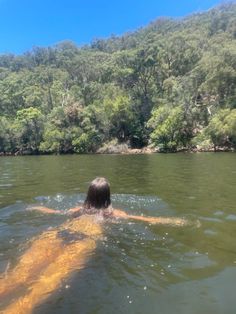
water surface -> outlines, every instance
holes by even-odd
[[[235,293],[236,263],[236,247],[235,243],[236,233],[236,153],[205,153],[203,154],[168,154],[128,156],[109,155],[16,157],[8,157],[0,158],[0,269],[1,273],[16,263],[18,258],[27,247],[30,239],[52,226],[60,225],[66,219],[61,216],[50,216],[35,212],[28,212],[24,210],[31,203],[41,204],[64,210],[83,201],[88,184],[95,176],[106,176],[111,183],[114,207],[123,208],[128,212],[153,216],[169,216],[184,217],[193,222],[198,220],[202,223],[199,228],[192,226],[178,228],[130,222],[115,224],[106,224],[105,229],[105,238],[99,242],[96,250],[83,271],[74,274],[47,302],[36,309],[34,313],[145,313],[149,314],[158,313],[235,313],[236,306]]]

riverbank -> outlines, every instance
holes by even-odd
[[[130,148],[128,144],[124,143],[120,144],[109,143],[98,149],[96,153],[101,154],[143,154],[164,153],[170,153],[187,152],[191,153],[210,152],[232,152],[236,150],[232,147],[220,146],[202,146],[198,145],[190,148],[177,148],[176,150],[166,149],[161,149],[157,147],[146,146],[142,148]]]
[[[220,147],[212,148],[208,149],[202,148],[192,148],[190,149],[186,148],[178,149],[175,151],[165,150],[161,150],[157,148],[146,147],[140,148],[126,148],[122,149],[117,147],[113,149],[99,150],[93,153],[47,153],[49,154],[43,153],[44,154],[39,153],[35,154],[36,153],[24,152],[18,152],[12,153],[8,152],[4,153],[5,152],[0,152],[0,157],[7,157],[12,156],[10,157],[23,156],[33,156],[54,155],[81,155],[92,154],[97,155],[95,154],[102,155],[100,154],[121,155],[128,155],[149,154],[153,154],[160,153],[158,154],[179,153],[201,153],[212,152],[216,153],[221,152],[235,152],[236,150],[234,148]]]
[[[105,152],[96,152],[96,154],[117,154],[130,155],[135,154],[133,155],[142,154],[151,154],[158,153],[162,154],[167,153],[179,153],[183,152],[188,153],[197,153],[216,152],[214,153],[221,152],[235,152],[235,149],[231,148],[219,147],[210,149],[196,148],[187,149],[187,148],[178,149],[175,151],[170,151],[160,150],[157,148],[143,147],[145,148],[137,149],[132,149],[130,148],[124,151],[113,152],[109,151]]]

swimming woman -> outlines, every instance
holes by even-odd
[[[149,217],[134,215],[128,215],[125,211],[118,209],[113,209],[111,204],[110,193],[110,186],[107,180],[102,177],[98,177],[93,180],[90,184],[88,189],[87,196],[82,206],[78,206],[70,209],[65,213],[73,217],[77,217],[85,214],[90,215],[98,215],[102,218],[117,218],[139,220],[155,224],[166,224],[170,225],[179,226],[186,224],[186,220],[181,218],[167,217]],[[33,206],[29,209],[39,211],[50,214],[63,214],[63,212],[59,210],[51,209],[46,207],[40,206]]]
[[[0,281],[0,298],[8,296],[12,293],[20,293],[20,297],[4,308],[3,314],[26,314],[31,313],[36,306],[44,302],[52,293],[56,291],[73,272],[82,269],[91,255],[92,255],[96,247],[97,240],[102,238],[103,234],[102,222],[105,220],[129,219],[138,220],[154,224],[167,224],[175,226],[181,226],[186,224],[186,220],[179,218],[149,217],[130,215],[121,210],[113,209],[111,205],[110,194],[110,187],[108,181],[104,178],[97,178],[91,182],[88,190],[87,195],[83,205],[68,210],[66,213],[76,219],[70,219],[59,227],[46,231],[38,237],[31,241],[31,245],[21,257],[17,265],[4,276]],[[38,210],[45,213],[52,214],[61,214],[61,211],[41,206],[31,206],[30,210]]]

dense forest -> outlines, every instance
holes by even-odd
[[[99,148],[126,143],[130,148],[155,147],[162,151],[177,151],[183,149],[232,149],[236,147],[236,3],[226,3],[207,12],[194,14],[182,19],[161,18],[138,30],[118,37],[112,35],[108,40],[96,39],[89,45],[78,47],[72,42],[66,41],[48,48],[36,47],[22,55],[6,54],[0,55],[0,150],[1,154],[78,153],[96,152]]]

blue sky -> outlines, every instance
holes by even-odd
[[[107,38],[112,34],[119,35],[146,25],[150,22],[161,16],[180,17],[193,13],[193,12],[206,10],[222,2],[214,0],[121,0],[24,0],[0,0],[0,53],[4,53],[9,52],[19,54],[31,49],[34,46],[49,46],[64,40],[71,40],[80,45],[91,42],[95,38]]]

